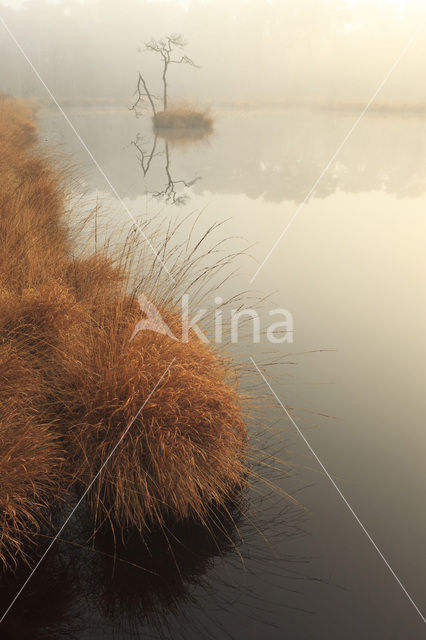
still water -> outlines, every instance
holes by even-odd
[[[424,610],[426,596],[424,543],[426,532],[424,489],[426,477],[425,452],[426,307],[424,297],[426,274],[426,119],[401,114],[365,116],[252,283],[252,277],[356,119],[358,113],[304,109],[284,110],[216,110],[214,133],[203,141],[154,141],[149,119],[137,119],[125,108],[68,108],[70,119],[134,217],[143,214],[181,220],[191,212],[203,212],[197,228],[200,234],[213,222],[227,219],[215,237],[229,236],[233,252],[249,247],[235,262],[236,276],[212,294],[227,297],[238,291],[253,291],[260,296],[271,294],[262,309],[287,308],[294,318],[293,343],[254,345],[248,334],[233,350],[250,373],[246,382],[261,399],[257,419],[269,426],[264,441],[258,443],[264,454],[286,459],[288,472],[264,468],[265,477],[298,500],[294,505],[283,493],[253,487],[235,529],[225,521],[222,540],[214,544],[199,531],[181,531],[177,550],[157,541],[149,554],[135,541],[116,564],[106,555],[60,542],[11,614],[9,624],[22,631],[26,611],[40,611],[27,637],[96,639],[137,637],[152,638],[376,639],[415,640],[424,637],[424,625],[419,614],[339,494],[251,364],[250,355],[259,364],[280,358],[282,362],[269,370],[271,384],[327,470],[417,606]],[[49,106],[39,113],[42,139],[73,159],[89,198],[100,198],[110,213],[110,223],[127,230],[132,222],[61,115]],[[65,538],[80,542],[73,525]]]

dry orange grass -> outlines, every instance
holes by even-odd
[[[60,493],[60,484],[63,478],[63,452],[58,435],[49,420],[43,418],[42,409],[47,393],[42,374],[22,354],[21,344],[11,336],[4,342],[5,332],[0,319],[2,341],[0,345],[0,551],[0,566],[15,567],[19,559],[26,558],[26,546],[33,536],[48,519],[52,503],[56,502]],[[0,304],[3,310],[4,297]]]
[[[0,499],[1,518],[0,523],[1,534],[0,539],[0,566],[9,567],[16,567],[19,561],[26,558],[26,546],[40,529],[42,525],[48,522],[53,504],[58,501],[60,490],[59,480],[63,467],[63,457],[62,448],[49,424],[44,424],[38,416],[34,417],[20,408],[13,413],[10,407],[2,420],[0,439],[1,492]]]
[[[37,131],[34,119],[34,110],[32,106],[29,102],[6,96],[0,94],[0,126],[2,147],[7,145],[13,150],[22,150],[35,143],[37,139]]]
[[[141,533],[146,526],[161,525],[166,518],[184,519],[190,516],[204,520],[212,503],[222,503],[245,481],[247,436],[235,373],[228,359],[194,337],[185,343],[151,331],[139,332],[130,343],[129,339],[141,314],[130,285],[128,251],[111,258],[105,249],[89,257],[71,258],[70,235],[64,220],[66,189],[65,177],[35,145],[32,109],[23,103],[4,98],[0,100],[0,234],[3,242],[0,260],[0,499],[3,515],[0,526],[0,564],[10,566],[24,554],[25,542],[49,515],[48,505],[54,507],[76,481],[80,488],[88,486],[130,422],[137,416],[121,445],[99,477],[90,494],[96,527],[108,519],[112,527],[136,527]],[[173,306],[170,285],[160,283],[152,266],[146,265],[141,289],[152,298],[175,334],[180,335],[180,326]],[[141,407],[172,360],[169,371],[141,411]],[[180,264],[177,272],[185,275],[189,266]]]
[[[86,485],[107,457],[126,427],[137,416],[120,447],[103,472],[92,498],[98,521],[110,516],[124,527],[135,526],[142,532],[146,525],[162,523],[164,518],[171,517],[179,520],[190,516],[203,519],[213,501],[221,502],[243,482],[246,471],[245,458],[246,431],[235,383],[230,366],[196,338],[185,343],[151,332],[139,332],[130,344],[129,339],[140,314],[136,307],[125,302],[103,307],[96,326],[92,325],[81,337],[81,343],[63,353],[60,397],[65,406],[66,422],[69,426],[78,476]],[[144,402],[173,359],[173,364],[165,378],[144,407]],[[173,319],[164,314],[173,328]]]
[[[2,240],[2,250],[0,256],[0,286],[18,291],[29,286],[36,286],[50,279],[53,273],[57,277],[69,250],[66,230],[62,218],[65,197],[63,175],[52,168],[48,158],[43,155],[36,146],[34,134],[35,126],[32,120],[28,120],[32,115],[32,111],[23,102],[2,98],[0,102],[0,138],[1,142],[0,165],[0,236]],[[19,126],[20,121],[22,125],[22,132]]]
[[[57,302],[45,296],[46,284],[51,282],[66,252],[66,239],[60,216],[63,198],[59,189],[60,178],[54,174],[47,161],[36,149],[36,128],[34,124],[32,108],[26,103],[3,97],[0,101],[0,233],[2,248],[0,255],[0,505],[1,509],[0,542],[0,565],[14,567],[21,558],[26,558],[27,543],[49,518],[51,506],[59,501],[61,483],[64,477],[64,454],[55,418],[47,414],[48,391],[44,374],[47,350],[45,342],[52,339],[51,330]]]

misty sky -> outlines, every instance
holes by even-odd
[[[137,52],[146,40],[179,31],[188,42],[187,53],[202,67],[198,70],[175,66],[170,71],[170,94],[209,100],[355,101],[368,100],[419,24],[425,21],[426,5],[425,1],[362,0],[354,2],[343,0],[188,0],[184,2],[165,0],[62,0],[1,0],[0,14],[57,98],[118,98],[124,101],[131,100],[138,69],[144,71],[154,92],[159,92],[159,62],[153,54]],[[424,73],[426,58],[426,40],[423,32],[419,35],[380,95],[379,102],[413,103],[426,100]],[[0,23],[1,91],[21,95],[44,96],[45,92],[24,58]]]

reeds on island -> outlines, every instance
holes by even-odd
[[[159,134],[165,133],[168,134],[174,131],[185,130],[189,136],[192,132],[205,135],[213,131],[213,119],[208,110],[198,108],[191,104],[182,103],[168,108],[167,110],[156,112],[153,118],[154,130]]]

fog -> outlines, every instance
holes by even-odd
[[[209,102],[233,101],[248,104],[262,102],[348,102],[368,100],[425,16],[426,8],[423,1],[366,0],[349,2],[342,0],[230,0],[147,1],[143,0],[76,0],[48,2],[44,0],[3,0],[0,4],[0,14],[53,93],[60,99],[112,99],[130,102],[138,70],[143,70],[154,92],[159,91],[160,63],[154,54],[137,50],[152,37],[158,38],[172,32],[180,32],[188,42],[186,53],[200,65],[200,69],[176,65],[169,74],[171,97],[187,96]],[[378,103],[413,104],[426,101],[426,87],[423,80],[426,41],[420,32],[381,92]],[[19,95],[45,97],[45,90],[5,28],[0,23],[1,91]]]

